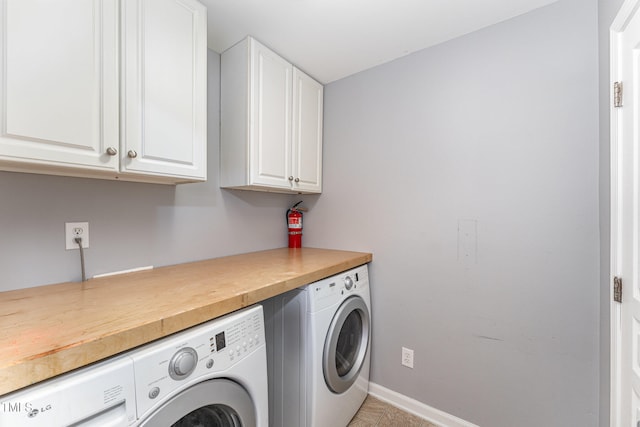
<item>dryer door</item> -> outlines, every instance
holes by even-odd
[[[256,425],[256,416],[253,402],[248,392],[241,385],[226,379],[214,379],[199,383],[183,391],[169,400],[142,422],[139,426],[152,427],[252,427]]]
[[[370,336],[370,315],[364,300],[358,296],[352,296],[344,301],[336,312],[329,327],[325,343],[323,355],[323,369],[325,381],[330,390],[336,393],[343,393],[355,382],[362,368],[367,353]]]

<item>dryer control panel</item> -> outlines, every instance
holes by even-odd
[[[309,293],[309,311],[314,312],[329,307],[342,301],[349,295],[360,295],[369,293],[369,285],[368,266],[364,265],[321,280],[310,284],[303,288]]]
[[[208,322],[146,345],[130,354],[134,364],[138,417],[150,410],[166,397],[197,382],[216,377],[220,372],[227,371],[265,344],[262,306],[255,306]]]

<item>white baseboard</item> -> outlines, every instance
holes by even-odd
[[[416,400],[374,383],[369,382],[369,394],[381,400],[412,414],[443,427],[480,427],[476,425],[444,412],[429,406]]]

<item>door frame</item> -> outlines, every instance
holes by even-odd
[[[621,427],[621,378],[622,372],[621,355],[621,305],[613,300],[613,279],[622,269],[621,261],[622,231],[622,199],[621,195],[622,185],[622,148],[621,131],[622,126],[620,110],[614,107],[614,99],[613,86],[615,81],[619,81],[620,41],[620,34],[625,30],[630,18],[640,6],[640,0],[625,0],[618,12],[610,28],[610,77],[609,81],[610,137],[610,216],[611,220],[610,229],[610,268],[609,281],[610,327],[610,427]]]

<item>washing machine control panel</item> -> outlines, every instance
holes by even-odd
[[[193,385],[193,383],[216,377],[217,373],[227,370],[261,347],[265,345],[262,306],[256,306],[211,321],[149,344],[131,353],[134,363],[138,417],[156,407],[164,398],[180,389]]]

